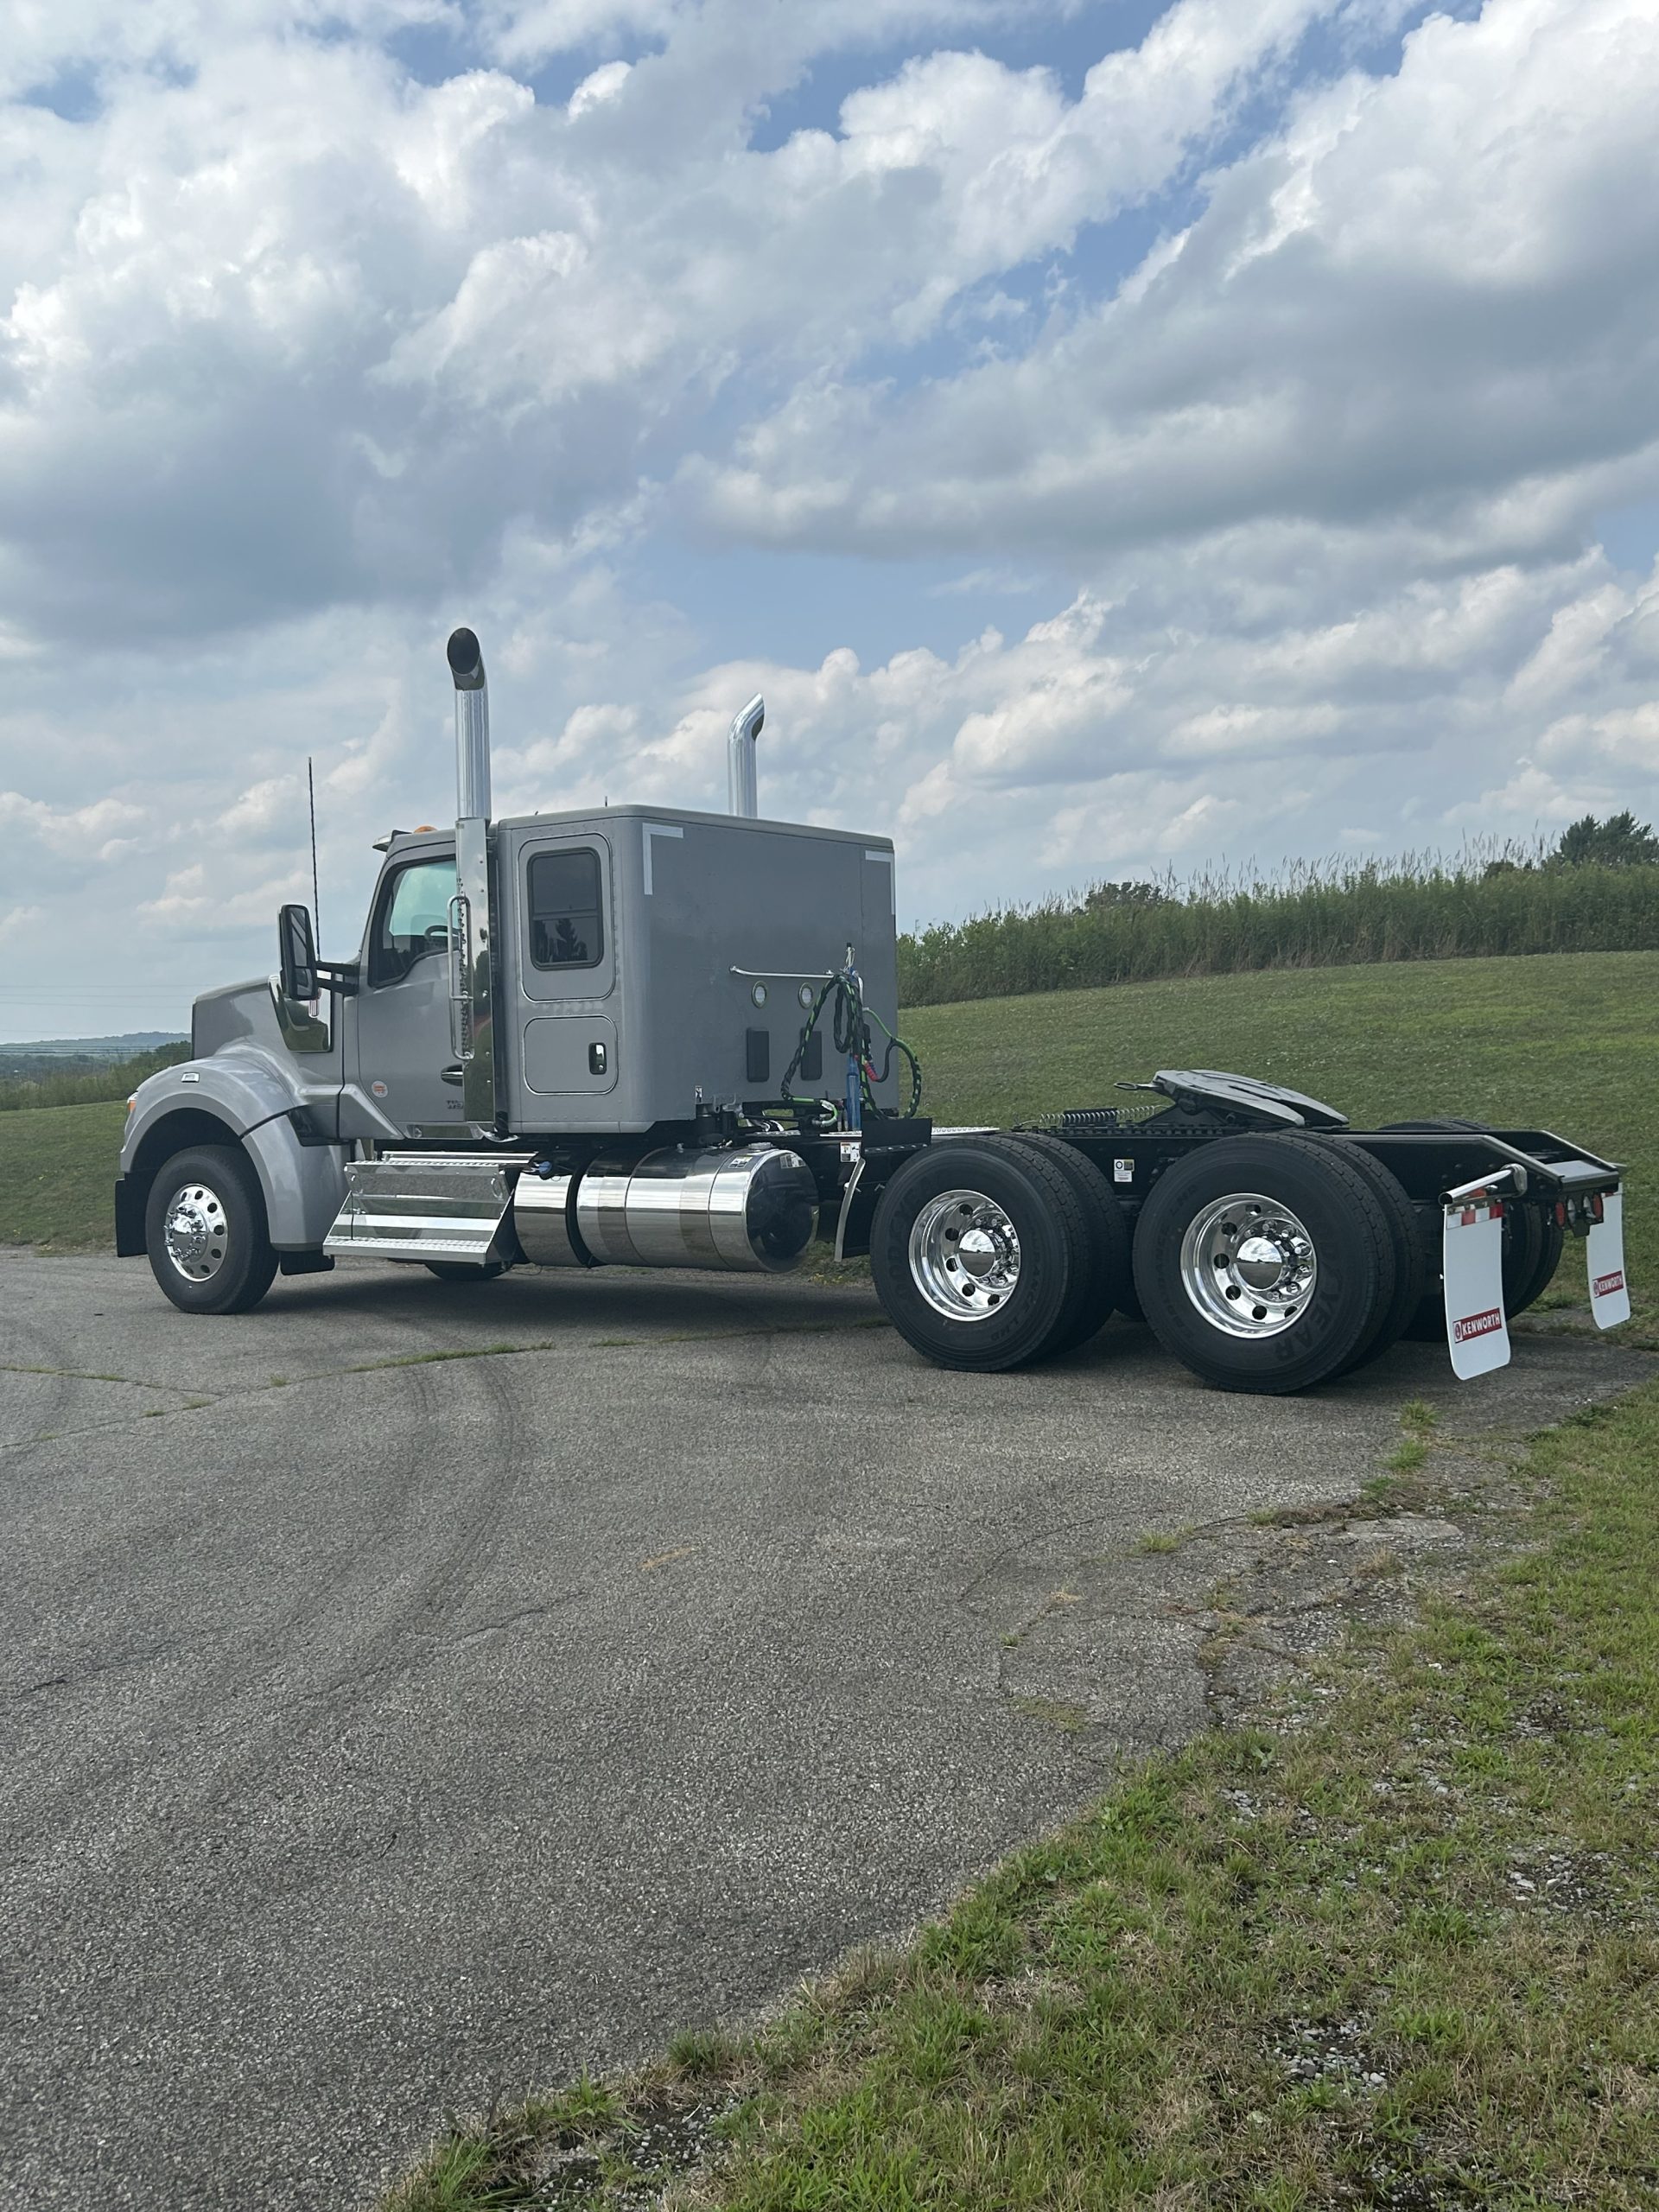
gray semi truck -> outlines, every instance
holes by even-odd
[[[281,910],[278,972],[196,1000],[189,1060],[147,1079],[130,1103],[114,1202],[118,1252],[143,1255],[174,1305],[199,1315],[245,1313],[283,1275],[326,1273],[342,1257],[419,1264],[446,1281],[483,1284],[512,1266],[782,1271],[822,1238],[840,1258],[867,1254],[883,1310],[918,1353],[962,1370],[1004,1370],[1078,1347],[1118,1311],[1148,1323],[1167,1351],[1210,1382],[1250,1393],[1300,1391],[1360,1365],[1408,1333],[1444,1336],[1459,1376],[1480,1374],[1510,1357],[1508,1320],[1540,1296],[1572,1236],[1585,1243],[1592,1309],[1603,1327],[1626,1318],[1620,1168],[1547,1131],[1438,1120],[1356,1131],[1335,1109],[1284,1087],[1211,1070],[1161,1071],[1116,1103],[1070,1109],[1013,1130],[937,1128],[920,1112],[921,1071],[899,1034],[893,848],[885,837],[760,819],[754,794],[759,697],[732,724],[727,815],[625,805],[492,818],[486,681],[478,638],[461,628],[448,642],[456,710],[458,817],[451,827],[391,832],[356,956],[322,960],[305,906]]]

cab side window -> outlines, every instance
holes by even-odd
[[[531,961],[540,969],[595,968],[602,962],[604,950],[601,859],[595,849],[581,847],[534,854],[528,864],[528,891]]]
[[[370,950],[370,983],[376,986],[401,981],[425,955],[448,950],[448,908],[457,887],[456,864],[452,858],[410,862],[392,874],[382,887],[377,905],[376,919]]]

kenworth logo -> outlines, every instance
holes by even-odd
[[[1624,1288],[1624,1278],[1620,1269],[1593,1279],[1592,1287],[1593,1296],[1603,1297],[1618,1293]]]
[[[1500,1330],[1504,1323],[1501,1308],[1491,1308],[1479,1313],[1456,1320],[1453,1325],[1452,1335],[1454,1342],[1459,1343]]]

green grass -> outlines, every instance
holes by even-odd
[[[124,1102],[38,1109],[0,1115],[0,1244],[30,1244],[52,1252],[113,1249],[113,1186],[125,1116]]]
[[[1204,2206],[1271,2212],[1334,2206],[1649,2209],[1659,2202],[1659,1899],[1652,1843],[1659,1815],[1659,1385],[1541,1440],[1520,1478],[1531,1499],[1526,1550],[1480,1576],[1468,1602],[1434,1601],[1411,1628],[1357,1635],[1248,1729],[1215,1733],[1134,1768],[1079,1821],[1020,1852],[904,1952],[861,1959],[749,2037],[691,2040],[597,2104],[594,2084],[455,2133],[387,2202],[392,2212],[482,2212],[482,2207],[668,2202],[755,2212]],[[671,2191],[627,2196],[616,2158]],[[550,2197],[542,2186],[557,2154],[579,2187]],[[664,2113],[691,2129],[689,2151],[663,2133]],[[654,2126],[666,2153],[656,2163],[639,2148]]]

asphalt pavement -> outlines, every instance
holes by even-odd
[[[882,1324],[868,1291],[752,1278],[523,1273],[466,1288],[365,1262],[279,1284],[252,1316],[191,1319],[162,1301],[143,1263],[0,1253],[0,2202],[43,2212],[364,2207],[448,2114],[647,2052],[678,2027],[749,2015],[857,1942],[899,1936],[1014,1844],[1086,1801],[1122,1751],[1177,1741],[1206,1719],[1200,1620],[1134,1566],[1142,1535],[1355,1495],[1396,1440],[1402,1402],[1427,1395],[1459,1427],[1527,1430],[1637,1379],[1652,1363],[1583,1337],[1528,1337],[1510,1370],[1459,1390],[1434,1347],[1402,1346],[1359,1376],[1299,1401],[1249,1401],[1207,1391],[1125,1324],[1046,1370],[972,1379],[925,1367]],[[1072,1578],[1050,1660],[1040,1628]]]

